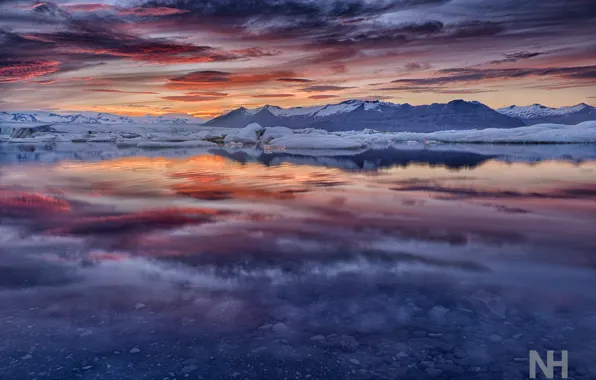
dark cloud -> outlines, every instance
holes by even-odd
[[[178,0],[149,0],[143,4],[143,7],[151,8],[164,6],[189,11],[193,16],[205,18],[212,22],[235,22],[246,21],[256,18],[261,18],[265,20],[273,18],[284,19],[290,22],[298,22],[306,20],[330,20],[342,19],[346,21],[352,18],[360,18],[381,15],[392,10],[407,9],[432,4],[439,4],[449,2],[444,0],[403,0],[397,1],[375,0],[329,0],[324,2],[303,0],[257,0],[247,1],[225,0],[198,0],[194,1]]]
[[[243,74],[219,71],[197,71],[181,76],[170,78],[166,84],[166,88],[178,90],[191,90],[209,89],[213,88],[218,89],[226,87],[250,86],[275,81],[280,78],[291,77],[294,73],[285,71],[275,72],[271,72],[241,73]]]
[[[495,90],[485,89],[486,88],[478,89],[455,89],[445,88],[438,86],[398,86],[392,87],[379,88],[378,91],[397,92],[420,93],[426,93],[449,94],[477,94],[491,92]]]
[[[176,83],[208,83],[229,82],[231,77],[232,73],[219,71],[198,71],[187,74],[183,76],[171,78],[169,82]]]
[[[448,35],[448,37],[455,38],[476,38],[480,37],[493,36],[505,31],[505,26],[499,23],[487,21],[472,20],[470,21],[455,25],[450,28]]]
[[[330,94],[325,95],[321,94],[322,95],[313,95],[308,97],[311,99],[329,99],[339,97],[336,95],[328,95]]]
[[[104,26],[96,27],[86,23],[78,24],[72,30],[49,33],[38,33],[21,36],[25,39],[37,44],[39,48],[55,55],[66,54],[73,56],[77,55],[81,58],[93,56],[99,56],[105,59],[127,59],[159,64],[195,63],[233,60],[237,59],[270,55],[275,54],[267,50],[255,48],[233,51],[225,51],[208,46],[200,46],[161,39],[149,39],[108,29]]]
[[[132,15],[141,17],[150,16],[168,16],[172,15],[186,13],[190,11],[181,9],[166,7],[157,7],[155,8],[137,8],[123,9],[119,9],[119,13],[125,15]]]
[[[489,62],[491,64],[512,63],[517,61],[524,60],[547,54],[550,52],[537,52],[523,51],[521,52],[508,53],[504,54],[505,59],[497,60]]]
[[[347,89],[352,89],[356,87],[341,86],[327,85],[317,85],[315,86],[310,86],[302,89],[302,91],[309,92],[320,92],[335,91],[339,91]]]
[[[408,71],[420,71],[429,69],[431,66],[431,65],[427,63],[411,62],[406,64],[405,63],[404,68]]]
[[[411,23],[401,24],[383,28],[374,26],[366,28],[353,24],[343,25],[327,33],[323,37],[316,40],[315,44],[329,47],[336,46],[373,46],[377,45],[387,47],[404,44],[408,41],[440,34],[444,30],[445,26],[442,22],[434,20],[421,23]]]

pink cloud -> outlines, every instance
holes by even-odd
[[[0,61],[0,83],[11,83],[43,76],[57,72],[60,67],[60,62],[56,61],[32,60],[26,61],[8,60],[6,61]]]

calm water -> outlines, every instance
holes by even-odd
[[[5,379],[456,379],[528,379],[528,350],[538,350],[546,360],[546,350],[569,350],[569,377],[592,380],[596,375],[596,160],[509,162],[496,152],[473,150],[402,150],[359,153],[353,156],[276,154],[248,151],[172,152],[99,151],[97,156],[38,150],[3,151],[0,173],[0,378]]]

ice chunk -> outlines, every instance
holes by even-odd
[[[11,138],[7,140],[8,143],[23,144],[46,144],[55,142],[56,138],[55,136],[39,136],[41,137],[23,138]]]
[[[101,136],[96,136],[88,139],[87,142],[102,143],[111,143],[115,142],[116,138],[116,136],[110,135],[99,135]]]
[[[264,144],[268,144],[271,140],[288,135],[291,135],[295,133],[292,129],[285,127],[277,126],[279,127],[272,127],[266,128],[266,129],[261,138],[261,143]]]
[[[259,135],[264,132],[265,128],[256,123],[252,123],[241,129],[232,132],[227,135],[224,140],[224,143],[228,144],[234,142],[240,142],[244,144],[256,144],[259,138]]]

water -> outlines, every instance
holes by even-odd
[[[529,351],[569,350],[569,377],[592,380],[596,362],[596,255],[596,162],[590,159],[593,150],[562,147],[441,147],[431,150],[400,147],[347,155],[327,152],[311,155],[287,153],[268,155],[256,150],[160,151],[110,150],[98,144],[98,150],[67,145],[52,150],[41,147],[4,149],[0,171],[0,354],[0,372],[5,379],[376,379],[527,379]],[[570,155],[567,160],[542,160],[550,154],[559,158]]]

